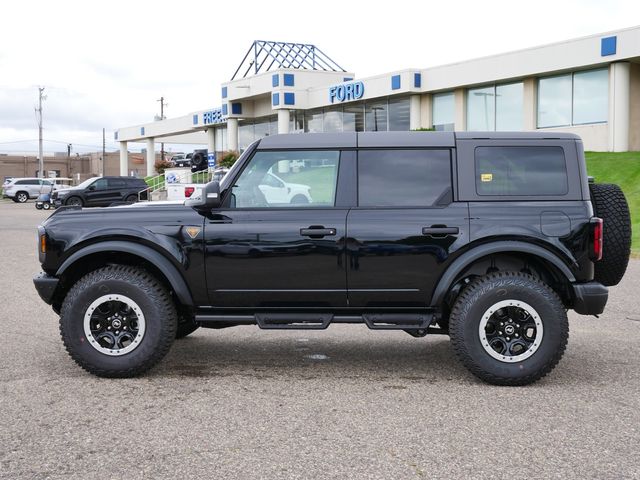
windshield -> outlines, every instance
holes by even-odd
[[[79,184],[76,188],[86,188],[90,185],[96,180],[101,177],[92,177]]]

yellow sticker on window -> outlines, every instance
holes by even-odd
[[[481,174],[481,181],[484,182],[491,182],[493,177],[494,176],[490,173],[485,173]]]

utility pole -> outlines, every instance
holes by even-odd
[[[164,102],[164,98],[162,95],[161,97],[158,101],[160,102],[160,121],[164,120],[165,119],[164,112],[164,107],[168,105]],[[164,161],[164,142],[161,142],[161,161]]]
[[[72,177],[71,160],[71,155],[72,145],[70,142],[67,146],[67,150],[68,166],[68,177]]]
[[[42,101],[46,99],[46,95],[43,94],[46,87],[38,87],[39,93],[39,100],[38,107],[36,111],[38,115],[39,141],[39,177],[44,179],[44,171],[43,148],[43,131],[42,108]]]
[[[105,149],[105,128],[103,128],[102,131],[102,155],[101,164],[99,170],[100,177],[104,175]]]

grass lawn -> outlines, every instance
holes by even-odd
[[[587,168],[588,174],[594,177],[597,183],[611,183],[618,184],[624,192],[630,207],[632,222],[632,251],[636,256],[640,255],[640,152],[623,152],[619,153],[597,152],[586,152]]]

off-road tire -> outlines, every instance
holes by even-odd
[[[126,202],[134,203],[138,202],[138,196],[134,194],[130,194],[132,195],[128,195],[125,199]]]
[[[569,329],[566,311],[557,294],[545,284],[531,275],[518,272],[496,272],[479,278],[471,282],[457,298],[449,317],[449,335],[456,354],[465,367],[478,378],[495,385],[515,386],[533,383],[548,374],[557,364],[563,355],[568,341]],[[512,300],[526,302],[537,311],[542,321],[544,332],[538,349],[529,357],[519,362],[505,363],[490,356],[483,346],[478,332],[482,315],[493,305],[503,300]]]
[[[629,262],[631,243],[631,222],[629,208],[624,194],[618,185],[612,184],[590,184],[591,199],[596,216],[603,219],[603,255],[601,260],[595,263],[594,279],[606,286],[613,286],[618,284],[624,276]]]
[[[77,364],[88,372],[101,377],[133,377],[141,374],[155,365],[165,356],[176,336],[177,324],[177,315],[175,306],[168,291],[158,280],[145,270],[129,266],[116,265],[101,268],[87,274],[71,287],[62,305],[60,320],[60,332],[67,351]],[[146,331],[139,345],[127,354],[119,356],[112,356],[102,353],[92,346],[86,336],[83,327],[84,315],[93,301],[102,296],[110,293],[125,295],[135,301],[140,307],[145,317]]]

